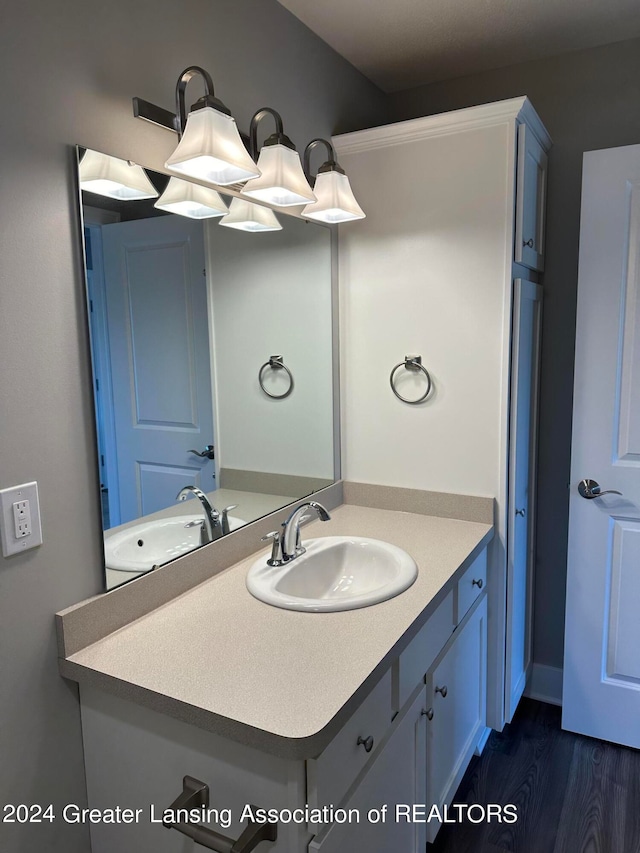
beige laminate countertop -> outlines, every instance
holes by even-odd
[[[303,540],[328,535],[356,535],[382,539],[402,547],[414,557],[419,569],[418,579],[407,591],[388,601],[362,609],[331,613],[305,613],[275,608],[252,597],[244,585],[247,572],[261,551],[229,568],[163,606],[61,661],[62,674],[81,683],[85,682],[197,726],[289,759],[317,756],[434,609],[454,579],[473,561],[493,535],[492,525],[345,504],[334,511],[330,523],[313,522],[304,528]]]

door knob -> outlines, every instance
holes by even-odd
[[[207,445],[202,452],[198,451],[194,449],[190,449],[189,452],[194,454],[199,457],[203,458],[207,458],[211,460],[215,459],[214,446],[212,445]]]
[[[606,494],[614,494],[623,495],[619,490],[602,490],[598,482],[587,478],[580,481],[578,485],[578,491],[581,497],[588,499],[593,499]]]

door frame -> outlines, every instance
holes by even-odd
[[[96,384],[99,389],[101,411],[98,411],[98,403],[94,402],[96,422],[96,435],[103,438],[102,447],[100,441],[95,442],[99,453],[105,453],[104,465],[99,463],[99,470],[104,467],[109,497],[109,523],[111,528],[120,524],[119,480],[117,466],[117,451],[110,352],[106,306],[106,296],[103,258],[101,225],[109,223],[92,218],[91,209],[85,207],[83,211],[84,227],[89,230],[91,238],[92,266],[93,275],[90,282],[88,272],[85,279],[92,369],[94,386],[94,401]],[[112,222],[118,222],[120,217],[115,214]],[[99,501],[102,508],[102,494]]]

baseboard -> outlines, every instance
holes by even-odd
[[[487,726],[479,739],[474,754],[477,756],[481,756],[485,746],[492,731],[492,729]]]
[[[530,676],[524,691],[524,695],[529,698],[556,705],[562,705],[562,694],[563,672],[561,668],[540,664],[533,663]]]

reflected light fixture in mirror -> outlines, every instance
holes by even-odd
[[[243,181],[260,175],[260,171],[245,148],[236,124],[227,107],[215,97],[212,79],[208,72],[198,66],[193,66],[184,70],[178,80],[176,91],[177,118],[180,141],[176,149],[164,166],[171,172],[223,186]],[[205,86],[205,95],[197,100],[186,118],[185,97],[186,85],[194,75],[202,76]]]
[[[218,223],[223,226],[250,232],[274,231],[281,230],[282,226],[271,209],[250,202],[240,198],[234,197],[231,202],[228,213]]]
[[[250,148],[252,156],[255,160],[258,154],[257,135],[259,122],[269,115],[275,119],[276,131],[265,140],[256,163],[262,175],[248,181],[242,191],[243,195],[268,203],[283,207],[305,204],[317,200],[305,176],[299,156],[292,141],[284,134],[282,119],[279,113],[269,107],[265,107],[255,113],[250,122]]]
[[[80,189],[90,192],[122,201],[129,201],[156,198],[158,193],[142,167],[127,161],[89,149],[85,153],[80,163],[79,170]]]
[[[194,219],[204,219],[223,216],[228,213],[228,209],[220,194],[211,188],[185,181],[175,177],[171,177],[161,197],[155,202],[154,207],[179,215]]]
[[[355,198],[348,178],[344,171],[336,161],[333,146],[326,139],[318,138],[313,140],[306,146],[304,154],[304,166],[305,172],[310,178],[310,156],[313,149],[319,145],[324,145],[329,153],[329,159],[319,167],[314,187],[314,191],[317,201],[306,206],[302,212],[303,216],[323,222],[333,224],[366,218],[365,214]]]

